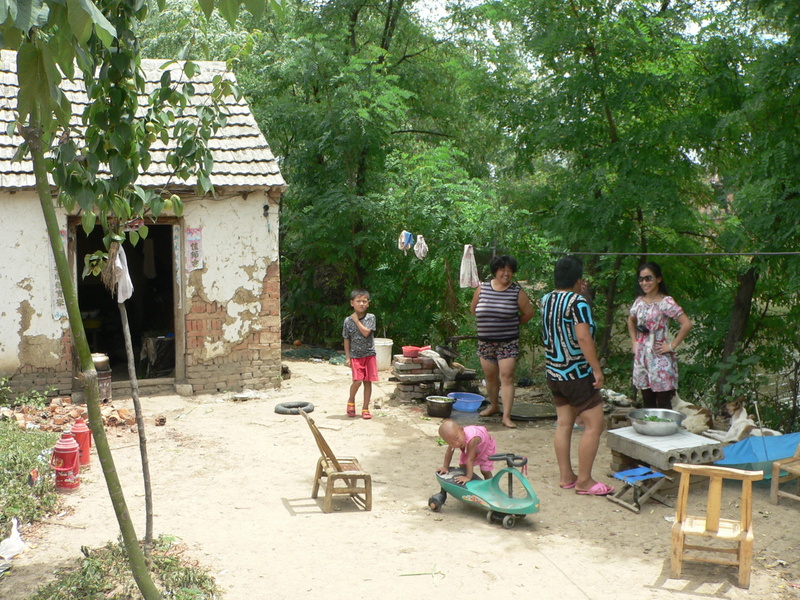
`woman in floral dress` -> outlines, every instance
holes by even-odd
[[[677,390],[678,374],[675,351],[687,336],[692,327],[692,323],[683,310],[668,293],[664,282],[660,266],[652,261],[639,266],[638,280],[642,293],[632,305],[627,322],[634,355],[633,374],[632,380],[634,387],[641,390],[645,408],[659,408],[672,409],[671,400]],[[667,340],[667,330],[670,319],[678,321],[680,329],[671,342]]]

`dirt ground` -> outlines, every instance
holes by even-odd
[[[163,396],[143,398],[153,481],[156,532],[177,536],[216,579],[228,600],[311,598],[345,599],[453,597],[463,593],[482,598],[636,599],[683,598],[800,598],[800,505],[784,499],[778,507],[768,503],[769,485],[758,484],[754,500],[755,555],[750,591],[737,588],[736,568],[686,563],[682,579],[669,579],[670,525],[675,510],[651,501],[639,515],[606,500],[560,489],[552,444],[554,421],[522,422],[517,430],[505,429],[496,418],[481,419],[496,439],[498,451],[529,456],[528,477],[541,502],[540,512],[518,522],[511,531],[487,522],[482,511],[451,498],[439,513],[430,512],[425,501],[436,489],[434,470],[442,461],[444,449],[437,445],[438,419],[427,418],[422,407],[396,404],[389,399],[395,387],[384,371],[373,396],[379,406],[371,422],[343,415],[349,382],[348,368],[323,362],[286,361],[292,374],[280,390],[266,392],[246,401],[232,401],[232,394],[195,397]],[[21,529],[30,549],[13,561],[13,568],[0,583],[0,597],[6,600],[24,600],[57,569],[80,558],[80,546],[98,547],[117,537],[118,530],[97,458],[93,453],[91,467],[83,473],[80,489],[64,498],[70,514],[50,517],[44,526]],[[312,414],[335,453],[356,456],[373,478],[374,510],[363,512],[347,497],[338,497],[333,514],[322,513],[322,501],[309,498],[318,451],[303,417],[275,414],[276,403],[308,400],[316,406]],[[111,431],[109,437],[139,536],[144,532],[142,483],[136,434]],[[609,483],[610,453],[602,442],[594,476]],[[154,416],[166,415],[166,426],[154,427]],[[114,406],[130,406],[130,402],[115,398]]]

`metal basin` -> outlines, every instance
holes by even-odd
[[[657,436],[668,436],[677,433],[681,423],[686,418],[684,414],[676,411],[665,409],[636,409],[627,414],[635,431],[644,435]],[[649,418],[667,419],[665,420],[645,420]]]

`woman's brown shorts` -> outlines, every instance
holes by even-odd
[[[599,391],[593,387],[594,383],[594,376],[589,376],[576,380],[559,381],[547,379],[547,384],[551,391],[553,397],[553,401],[556,407],[569,405],[575,408],[577,415],[600,404],[603,402],[603,398]]]

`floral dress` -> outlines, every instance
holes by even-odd
[[[648,304],[644,301],[644,297],[637,298],[630,310],[630,314],[636,318],[637,326],[645,326],[650,333],[643,333],[637,330],[637,348],[634,358],[632,382],[637,389],[650,389],[654,392],[663,392],[677,389],[678,377],[677,363],[674,351],[659,355],[655,349],[656,345],[667,341],[666,335],[669,319],[677,319],[684,311],[671,296],[666,296],[659,301]]]

